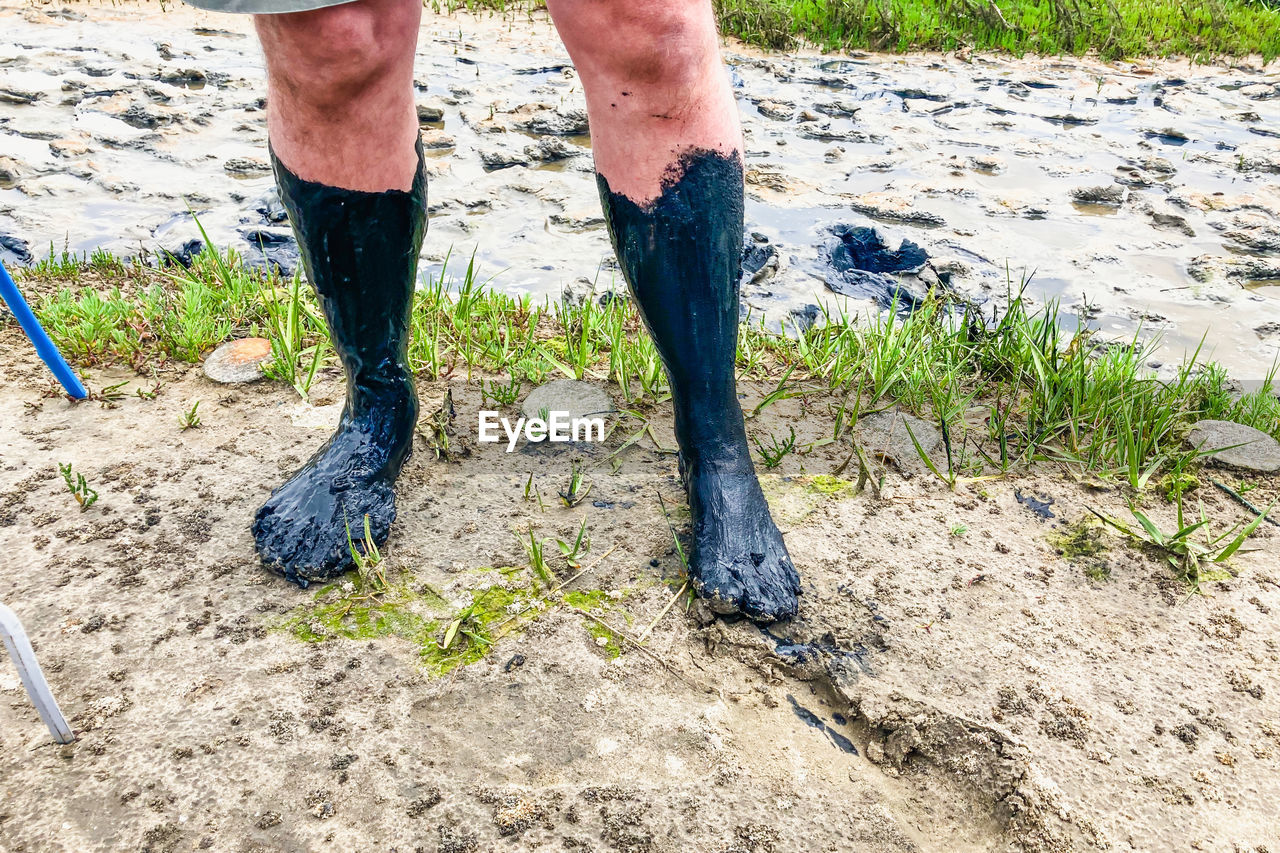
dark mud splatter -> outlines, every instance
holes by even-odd
[[[901,309],[912,309],[924,300],[932,284],[940,281],[936,276],[931,279],[922,276],[928,269],[929,254],[912,240],[904,239],[897,250],[890,249],[876,229],[862,226],[837,225],[832,230],[836,237],[824,250],[831,271],[826,278],[827,286],[835,292],[846,296],[875,299],[884,309],[896,304]]]
[[[849,738],[841,734],[824,721],[815,713],[799,704],[792,694],[787,694],[786,699],[791,704],[794,714],[810,727],[820,730],[836,747],[849,754],[858,755],[858,750]]]
[[[1024,495],[1020,489],[1015,489],[1015,496],[1016,500],[1038,516],[1043,519],[1047,519],[1056,517],[1054,512],[1049,508],[1056,502],[1053,498],[1046,496],[1039,498]]]

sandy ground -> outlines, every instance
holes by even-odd
[[[1280,686],[1276,680],[1280,567],[1275,529],[1263,526],[1255,552],[1235,559],[1235,576],[1192,598],[1159,561],[1104,535],[1100,554],[1074,562],[1056,553],[1051,537],[1091,507],[1122,515],[1121,494],[1078,487],[1059,473],[962,486],[956,493],[909,465],[888,467],[883,496],[822,480],[848,452],[847,439],[768,472],[765,485],[805,583],[800,618],[769,631],[673,608],[638,650],[618,655],[593,620],[560,603],[525,621],[476,662],[437,678],[420,659],[421,637],[301,640],[290,626],[314,619],[317,596],[263,573],[246,527],[257,504],[324,438],[342,388],[327,377],[310,407],[282,385],[216,386],[195,369],[164,373],[154,400],[128,395],[113,408],[42,395],[49,384],[13,326],[0,331],[0,520],[8,542],[0,557],[0,598],[22,616],[79,741],[63,748],[52,744],[8,666],[0,667],[0,850],[18,851],[536,850],[705,851],[1280,850]],[[485,567],[528,565],[514,530],[569,538],[587,517],[593,569],[571,586],[599,604],[592,615],[636,637],[668,604],[681,569],[656,495],[666,497],[678,528],[685,523],[673,459],[644,441],[619,452],[626,429],[602,445],[521,449],[512,455],[475,443],[476,385],[455,381],[454,458],[438,461],[423,438],[401,481],[400,521],[385,552],[395,583],[439,592],[445,614],[483,587],[529,588],[529,570],[499,574]],[[830,430],[822,404],[769,406],[750,426],[759,435],[795,427],[804,442]],[[573,510],[554,502],[575,457],[584,461],[593,492]],[[82,514],[56,471],[69,461],[102,496]],[[1207,486],[1196,492],[1215,519],[1242,521],[1244,512]],[[129,380],[126,393],[155,383],[122,371],[92,374],[92,388]],[[1054,497],[1054,519],[1039,519],[1014,493]],[[198,398],[203,425],[183,432],[178,415]],[[420,388],[427,416],[442,403],[444,384]],[[548,499],[545,511],[522,498],[528,476]],[[1280,482],[1257,478],[1256,500],[1273,500]],[[670,445],[669,417],[655,413],[657,440]],[[1168,525],[1170,509],[1154,497],[1148,508]]]

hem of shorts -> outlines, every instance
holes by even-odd
[[[349,3],[357,0],[183,0],[188,4],[207,11],[235,14],[283,14],[308,11]]]

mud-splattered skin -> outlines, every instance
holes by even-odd
[[[762,622],[792,617],[798,608],[799,579],[756,478],[736,390],[734,365],[738,327],[740,262],[743,239],[743,171],[739,154],[692,149],[670,168],[659,197],[642,205],[611,191],[606,177],[597,175],[603,206],[620,265],[665,365],[672,389],[681,468],[693,520],[693,543],[690,564],[693,583],[716,610],[743,613]]]
[[[300,180],[271,154],[281,197],[298,238],[302,261],[329,325],[333,344],[346,373],[347,397],[337,431],[313,457],[258,510],[252,529],[264,566],[301,585],[333,577],[351,566],[347,524],[354,540],[363,537],[364,516],[368,515],[374,540],[383,543],[395,518],[394,482],[410,452],[418,405],[412,374],[406,363],[410,313],[418,256],[426,226],[426,188],[419,145],[419,170],[411,190],[374,193],[346,190]]]

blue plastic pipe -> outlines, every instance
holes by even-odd
[[[41,326],[4,266],[0,262],[0,296],[12,312],[23,330],[33,343],[37,353],[71,397],[75,399],[84,399],[88,396],[84,387],[47,334]]]

